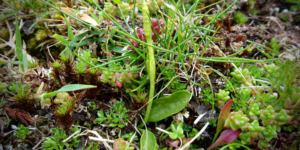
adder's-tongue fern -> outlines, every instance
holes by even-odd
[[[154,95],[155,83],[156,68],[155,64],[154,53],[153,48],[150,46],[148,46],[147,66],[147,67],[150,83],[149,102],[147,107],[146,114],[144,117],[144,121],[147,122],[149,117],[152,105],[152,99]],[[152,37],[151,22],[150,24],[149,12],[148,7],[145,1],[146,0],[143,0],[142,5],[143,22],[144,26],[143,27],[145,36],[148,44],[153,44]]]

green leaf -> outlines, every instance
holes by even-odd
[[[176,139],[178,137],[176,133],[170,132],[169,133],[169,137],[172,139]]]
[[[82,39],[88,34],[89,34],[89,32],[85,32],[75,37],[71,40],[70,45]],[[76,47],[75,45],[74,47]]]
[[[153,100],[153,104],[151,110],[151,112],[149,116],[148,122],[156,122],[166,118],[175,114],[179,112],[184,108],[185,108],[191,98],[191,93],[187,91],[178,91],[169,96],[160,98],[155,100]]]
[[[140,141],[140,149],[143,150],[156,150],[157,145],[156,140],[156,138],[154,134],[150,131],[146,130],[142,130],[142,135]]]
[[[116,4],[121,4],[121,0],[114,0],[112,1]]]
[[[44,142],[42,144],[43,147],[46,148],[50,149],[50,150],[54,149],[58,149],[57,143],[50,138],[48,137],[46,137]]]
[[[17,16],[15,20],[16,22],[16,32],[15,30],[16,38],[16,49],[17,57],[19,60],[20,61],[24,60],[23,59],[22,46],[21,36],[19,28],[19,24],[17,18]]]
[[[60,41],[60,42],[66,46],[69,44],[69,41],[67,40],[63,37],[59,35],[55,34],[54,36],[53,34],[53,37]]]
[[[22,64],[22,62],[18,61],[10,61],[8,60],[9,63],[14,64]]]
[[[90,14],[95,21],[100,25],[101,23],[99,18],[93,13],[89,11]]]
[[[73,91],[85,89],[96,88],[98,87],[94,85],[75,84],[70,84],[63,86],[63,87],[56,91],[48,93],[43,96],[45,98],[49,98],[55,96],[57,93],[62,92]]]
[[[65,14],[64,15],[65,21],[67,25],[68,29],[68,39],[73,40],[74,38],[74,34],[72,30],[71,25],[67,18]]]

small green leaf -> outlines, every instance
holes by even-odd
[[[63,87],[56,91],[48,93],[43,96],[45,98],[49,98],[55,96],[57,93],[62,92],[73,91],[85,89],[96,88],[98,87],[93,85],[76,84],[75,84],[70,84],[63,86]]]
[[[60,42],[66,46],[69,44],[69,41],[67,40],[63,37],[59,35],[55,34],[54,36],[53,34],[53,37],[60,41]]]
[[[17,65],[15,64],[22,64],[22,62],[18,61],[10,61],[8,60],[9,63]]]
[[[143,150],[156,150],[157,145],[156,140],[156,138],[154,134],[150,131],[146,130],[142,130],[142,136],[140,140],[140,149]]]
[[[151,112],[149,116],[148,122],[156,122],[166,118],[175,114],[179,112],[184,108],[185,108],[191,98],[191,93],[187,91],[178,91],[169,96],[160,98],[155,100],[153,100],[153,104],[151,110]]]
[[[121,0],[114,0],[112,1],[116,4],[121,4]]]
[[[178,137],[176,133],[170,132],[169,133],[169,137],[172,139],[176,139]]]
[[[97,17],[94,13],[90,12],[89,12],[93,19],[99,24],[101,24],[99,17]]]
[[[15,20],[16,22],[16,29],[15,33],[16,37],[16,48],[17,58],[20,59],[18,60],[22,62],[23,58],[22,45],[21,36],[19,28],[19,23],[17,18],[17,16]]]
[[[67,18],[65,14],[64,13],[64,18],[66,19],[64,19],[67,25],[68,29],[68,39],[73,40],[74,38],[74,34],[72,30],[71,25]]]

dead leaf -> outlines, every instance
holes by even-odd
[[[12,109],[5,107],[4,109],[8,115],[9,116],[13,118],[15,120],[19,122],[21,122],[28,127],[29,123],[33,124],[34,123],[41,123],[42,121],[41,119],[35,118],[30,116],[26,111],[19,109]]]

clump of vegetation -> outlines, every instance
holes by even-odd
[[[233,22],[237,24],[245,24],[246,23],[248,19],[246,15],[241,12],[236,12],[233,18]]]
[[[15,131],[16,134],[18,139],[18,142],[24,142],[26,139],[27,135],[29,135],[33,132],[31,131],[29,131],[29,127],[26,127],[22,124],[21,124],[18,130]]]
[[[289,105],[291,104],[298,105],[297,98],[291,101],[291,97],[295,97],[295,95],[300,95],[295,92],[287,92],[287,90],[295,89],[294,90],[299,92],[299,87],[295,87],[292,83],[298,84],[298,79],[294,78],[298,71],[294,72],[292,70],[300,67],[300,66],[290,61],[286,61],[281,63],[279,67],[274,64],[266,65],[265,66],[266,75],[271,83],[273,88],[265,91],[257,88],[246,87],[243,89],[247,90],[247,94],[245,93],[241,93],[236,95],[237,101],[234,102],[239,106],[237,111],[231,112],[224,123],[224,128],[230,128],[232,132],[242,130],[238,137],[241,143],[247,145],[256,145],[259,149],[267,148],[271,146],[269,142],[273,139],[278,137],[285,138],[279,134],[286,126],[290,126],[291,121],[295,118],[294,114],[299,111],[295,109],[289,109],[296,106]],[[285,70],[290,74],[285,79],[281,76],[279,72]],[[234,74],[232,74],[235,79],[235,82],[247,82],[243,78],[239,78]],[[277,94],[274,96],[273,90],[277,91],[280,97],[276,96]],[[287,70],[284,68],[291,65],[293,66],[291,69]],[[285,85],[284,90],[278,85]],[[222,107],[226,107],[230,108],[232,104]],[[218,139],[224,140],[221,135]],[[245,76],[245,71],[240,72]],[[252,74],[248,74],[248,76],[252,76]],[[251,104],[247,104],[250,100]],[[240,143],[237,141],[233,143]],[[221,141],[216,141],[217,143]]]
[[[101,124],[104,120],[106,125],[107,124],[111,127],[118,127],[122,128],[126,126],[128,122],[129,117],[127,113],[128,113],[128,110],[124,106],[124,102],[121,102],[121,101],[112,105],[112,108],[109,113],[107,111],[104,116],[104,114],[103,110],[98,111],[97,114],[98,118],[95,119],[96,123]]]
[[[293,14],[285,10],[281,13],[265,12],[273,9],[261,9],[263,5],[255,0],[226,2],[218,0],[198,0],[194,1],[184,0],[112,0],[104,1],[90,0],[86,1],[58,0],[54,2],[43,0],[36,1],[27,0],[23,1],[11,2],[6,1],[0,4],[0,9],[4,11],[0,16],[0,41],[1,55],[0,84],[1,108],[0,115],[7,116],[12,120],[3,120],[7,126],[5,132],[12,130],[9,126],[17,123],[22,124],[16,132],[17,139],[13,141],[9,138],[0,139],[0,143],[15,148],[30,143],[26,148],[31,149],[135,149],[194,149],[205,148],[209,150],[226,143],[223,149],[255,149],[297,147],[299,135],[298,131],[300,95],[299,82],[299,64],[292,61],[285,60],[286,49],[293,51],[296,42],[292,41],[280,44],[294,36],[287,36],[280,42],[273,37],[281,37],[285,29],[289,29],[289,33],[295,30],[292,24],[286,23],[282,29],[282,22],[275,17],[288,21],[295,19],[286,17]],[[35,140],[29,141],[31,133],[30,128],[35,130]],[[216,133],[206,129],[210,124],[216,127]],[[265,14],[270,14],[268,20],[256,19]],[[268,24],[268,28],[263,27],[268,21],[278,25]],[[272,7],[278,4],[270,2]],[[209,137],[215,135],[213,141]],[[2,134],[5,138],[9,134]]]

